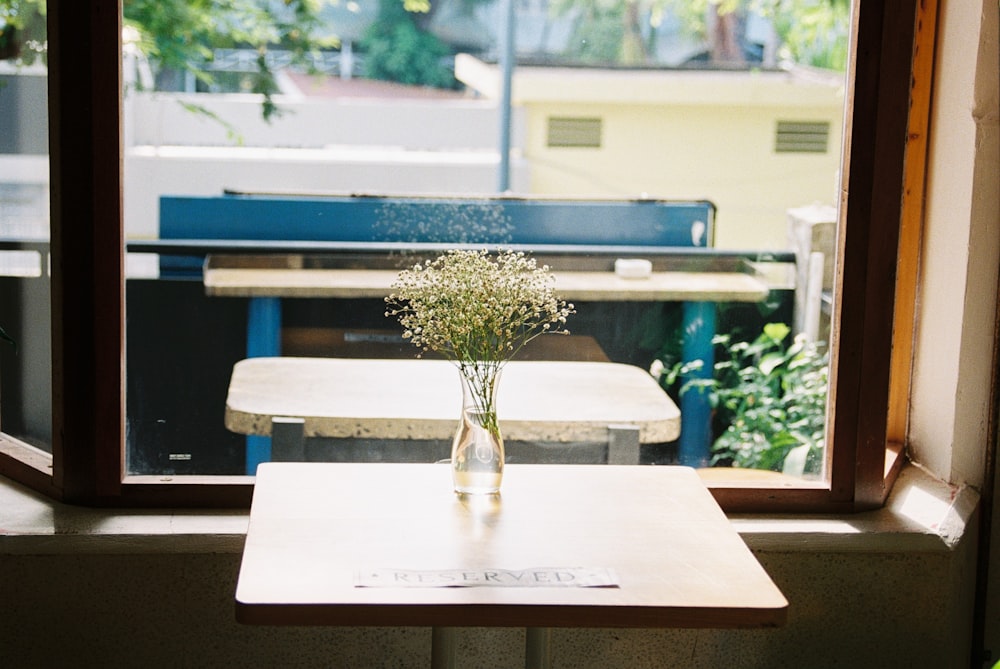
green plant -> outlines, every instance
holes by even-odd
[[[485,418],[486,426],[496,430],[496,410],[491,404],[491,392],[501,368],[526,344],[543,333],[563,332],[567,317],[574,312],[573,305],[556,298],[553,289],[553,278],[547,266],[537,266],[535,260],[521,252],[506,251],[493,256],[485,251],[453,250],[434,259],[402,271],[393,286],[393,292],[387,299],[386,316],[396,316],[404,328],[403,336],[424,352],[435,351],[456,365],[463,376],[470,382],[480,412]]]
[[[783,323],[769,323],[763,327],[763,331],[754,341],[733,341],[731,335],[717,335],[715,342],[724,353],[715,365],[712,379],[687,381],[680,392],[708,392],[719,424],[725,426],[713,444],[713,464],[727,464],[738,467],[775,470],[799,474],[819,474],[822,468],[825,437],[828,378],[828,353],[825,347],[798,335],[789,342],[790,328]]]

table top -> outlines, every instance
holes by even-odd
[[[242,434],[269,435],[273,416],[304,418],[304,436],[398,439],[452,439],[461,409],[461,387],[458,369],[448,361],[421,359],[400,360],[327,358],[265,357],[242,360],[234,366],[226,402],[225,425],[229,430]],[[680,410],[646,370],[620,363],[565,361],[511,361],[504,366],[498,384],[497,410],[504,440],[547,442],[606,441],[609,425],[638,425],[640,443],[665,443],[677,438],[680,431]]]
[[[786,620],[787,601],[737,534],[693,469],[665,466],[547,465],[509,465],[499,496],[460,496],[452,492],[450,467],[438,464],[265,463],[259,467],[236,595],[237,619],[242,623],[278,625],[517,626],[750,628],[779,626]],[[573,568],[611,570],[618,584],[613,587],[496,587],[477,584],[471,587],[405,586],[359,587],[359,574],[445,574],[474,580],[483,574],[552,574]]]
[[[769,289],[765,282],[753,275],[740,272],[699,271],[687,272],[676,271],[654,272],[648,277],[635,279],[623,278],[610,271],[556,271],[554,287],[559,297],[566,300],[619,301],[717,301],[758,302],[767,298]],[[398,276],[398,271],[379,269],[207,268],[203,278],[207,295],[230,297],[274,297],[383,298],[391,292],[391,286]]]

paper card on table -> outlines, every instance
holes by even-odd
[[[612,569],[577,567],[559,568],[543,567],[541,568],[511,569],[490,568],[423,570],[383,568],[360,569],[355,575],[355,587],[619,587],[618,575]]]

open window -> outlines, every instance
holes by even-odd
[[[925,134],[930,82],[929,55],[934,23],[918,3],[908,0],[887,4],[854,2],[854,45],[849,71],[839,226],[839,261],[833,298],[831,381],[825,480],[775,486],[725,478],[711,482],[713,491],[726,510],[868,508],[882,503],[903,457],[909,360],[908,345],[912,324]],[[253,479],[233,473],[131,473],[126,455],[125,362],[125,277],[122,184],[121,9],[117,2],[90,1],[49,3],[50,144],[52,205],[51,218],[53,420],[51,457],[5,438],[0,471],[71,502],[110,504],[248,505]],[[785,148],[792,126],[787,123],[774,129]],[[171,334],[151,332],[162,345],[169,346]],[[168,451],[183,457],[183,444],[167,444]]]

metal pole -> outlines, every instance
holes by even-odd
[[[551,658],[551,629],[547,628],[527,627],[526,633],[525,669],[551,669],[552,665]]]
[[[500,135],[499,150],[500,156],[498,180],[498,192],[503,193],[510,189],[511,102],[512,72],[514,66],[515,50],[514,40],[515,28],[514,0],[502,0],[502,7],[504,15],[504,20],[499,61],[502,77],[500,108]]]

